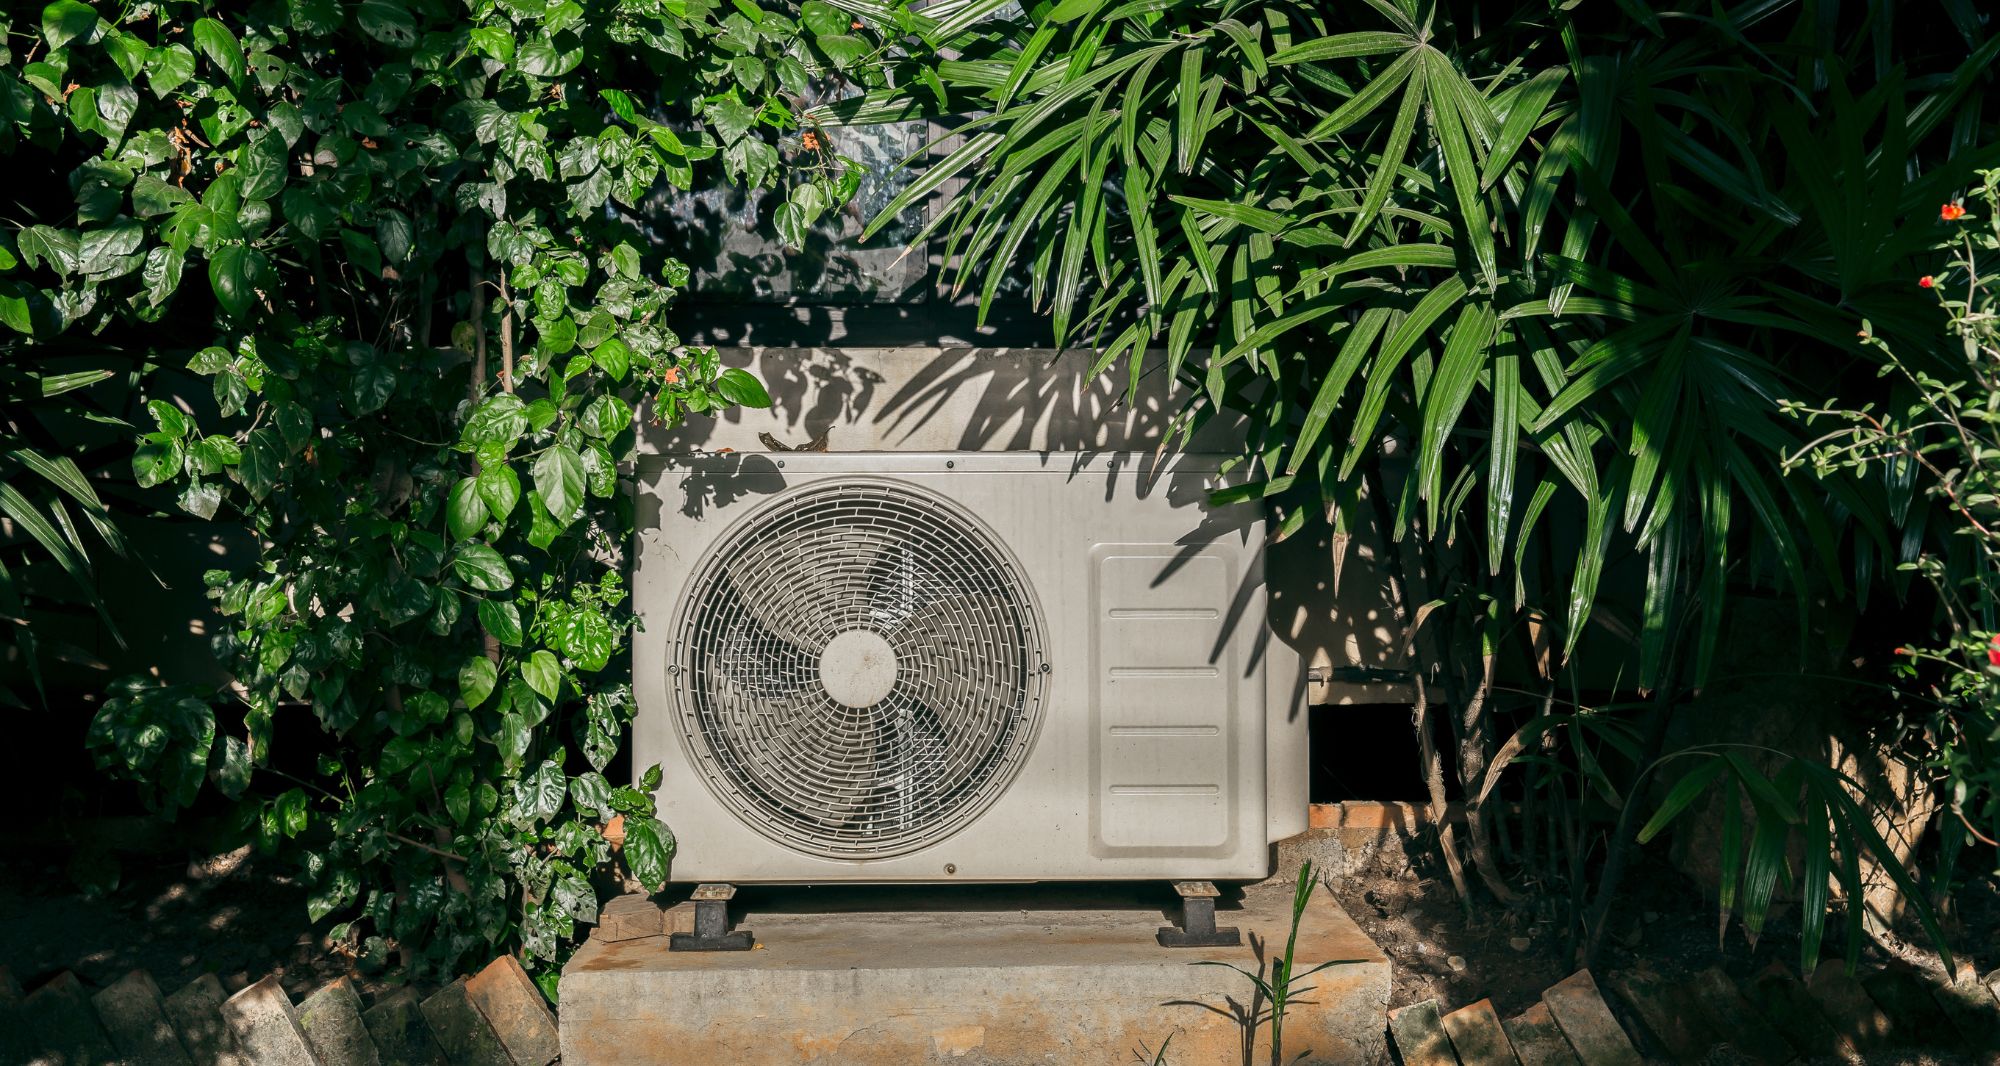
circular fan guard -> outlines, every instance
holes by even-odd
[[[1017,770],[1038,724],[1045,668],[1039,624],[1027,584],[1009,554],[954,504],[905,484],[845,480],[806,488],[752,515],[722,536],[682,599],[672,655],[682,733],[710,786],[728,807],[761,833],[801,851],[837,858],[886,857],[935,843],[968,823],[994,800]]]

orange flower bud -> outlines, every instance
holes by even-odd
[[[1948,222],[1958,220],[1966,214],[1965,208],[1960,203],[1947,203],[1941,207],[1941,219]]]
[[[1930,288],[1934,287],[1935,282],[1933,276],[1925,275],[1918,280],[1919,287]]]

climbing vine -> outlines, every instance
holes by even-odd
[[[633,622],[621,564],[634,524],[617,472],[635,448],[636,423],[771,401],[757,380],[677,338],[663,316],[689,270],[645,235],[640,208],[659,190],[726,183],[783,188],[779,231],[791,239],[852,196],[859,174],[797,117],[809,95],[877,85],[880,51],[911,17],[877,5],[690,0],[131,0],[118,4],[62,0],[3,25],[0,146],[17,168],[49,167],[69,184],[27,196],[0,236],[0,318],[27,357],[95,339],[141,352],[141,370],[184,368],[207,385],[190,399],[162,385],[147,404],[131,469],[138,483],[196,517],[245,524],[260,547],[248,565],[208,572],[207,589],[228,624],[215,641],[237,680],[223,694],[128,679],[109,695],[89,732],[100,766],[137,779],[163,810],[190,805],[210,786],[238,803],[264,846],[298,858],[315,920],[330,917],[356,953],[443,974],[516,948],[549,980],[579,922],[592,922],[619,850],[630,875],[655,888],[667,878],[674,840],[653,809],[657,767],[626,784],[609,775],[633,710],[622,661]]]

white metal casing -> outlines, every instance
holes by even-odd
[[[634,643],[634,770],[660,764],[659,814],[677,836],[673,881],[826,882],[1019,881],[1089,879],[1255,879],[1269,874],[1270,842],[1304,828],[1306,736],[1298,655],[1266,629],[1262,513],[1253,507],[1208,508],[1220,456],[1119,453],[814,453],[643,455],[637,462],[638,545],[633,592],[641,626]],[[734,527],[810,485],[855,477],[914,486],[955,503],[1011,554],[1031,591],[1048,665],[1035,735],[1009,784],[978,816],[943,840],[888,858],[845,859],[805,853],[779,842],[727,807],[700,770],[675,712],[674,635],[684,593],[710,547]]]

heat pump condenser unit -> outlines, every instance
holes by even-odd
[[[635,767],[663,766],[659,812],[678,837],[674,881],[766,882],[1258,878],[1269,874],[1269,842],[1306,826],[1304,702],[1297,655],[1267,630],[1260,513],[1253,507],[1209,508],[1219,457],[1064,453],[786,453],[641,457],[638,463],[638,508]]]

